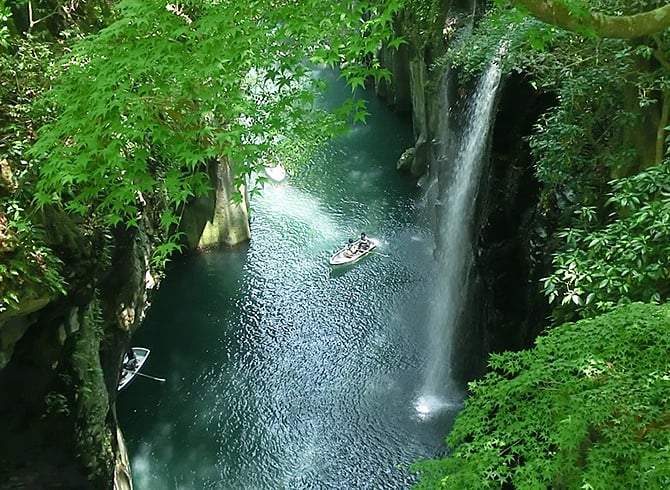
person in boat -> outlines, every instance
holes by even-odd
[[[358,250],[358,246],[354,241],[354,240],[350,238],[347,243],[345,252],[345,256],[350,257],[352,257]]]
[[[363,251],[367,250],[370,246],[370,242],[368,238],[367,237],[365,232],[362,232],[360,236],[358,248]]]
[[[133,371],[137,368],[139,361],[136,356],[132,348],[130,348],[127,353],[125,362],[124,363],[124,367],[126,370]]]

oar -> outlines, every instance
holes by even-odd
[[[384,254],[375,250],[372,250],[371,253],[375,253],[381,256],[389,258],[388,257],[390,256],[386,254]]]
[[[164,382],[167,380],[165,379],[152,376],[139,372],[135,373],[140,376],[144,377],[160,382]]]

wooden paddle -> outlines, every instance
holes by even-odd
[[[165,379],[152,376],[139,372],[135,373],[140,376],[154,380],[160,382],[164,382],[167,380]]]

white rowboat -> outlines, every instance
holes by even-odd
[[[150,353],[149,349],[141,347],[133,347],[132,350],[136,357],[137,361],[133,369],[127,369],[128,356],[126,353],[124,356],[120,378],[118,387],[118,391],[120,391],[128,385],[136,376],[139,372],[148,357]]]
[[[340,265],[352,263],[371,252],[375,248],[379,245],[379,241],[372,238],[366,238],[369,245],[368,247],[364,249],[360,247],[361,241],[360,239],[346,246],[334,254],[330,259],[330,265]],[[351,252],[352,249],[356,251]]]
[[[272,180],[276,182],[282,182],[286,177],[286,171],[282,165],[275,166],[265,166],[264,169],[265,174]]]

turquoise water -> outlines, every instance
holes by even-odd
[[[323,149],[306,166],[280,184],[270,184],[252,203],[252,241],[244,246],[175,260],[132,344],[149,347],[152,351],[144,372],[168,379],[163,384],[139,377],[118,397],[118,413],[131,455],[135,489],[406,489],[415,480],[406,467],[417,459],[437,456],[444,451],[443,442],[456,408],[447,406],[437,413],[424,414],[415,407],[425,370],[429,342],[426,326],[428,307],[434,296],[433,240],[422,195],[395,167],[399,155],[412,144],[410,126],[373,98],[368,126],[358,126]],[[331,254],[362,231],[381,241],[378,250],[353,265],[334,268],[327,263]]]

